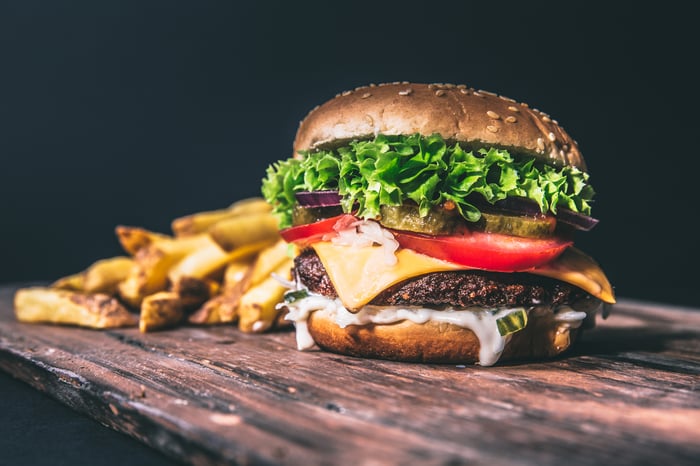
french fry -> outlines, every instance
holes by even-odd
[[[189,316],[188,321],[194,324],[212,324],[233,322],[237,320],[238,315],[237,312],[238,304],[243,293],[249,286],[251,274],[253,268],[252,260],[247,259],[242,259],[236,260],[227,265],[223,276],[222,287],[222,293],[205,302],[199,309]]]
[[[99,260],[92,264],[83,274],[83,291],[90,293],[104,293],[112,295],[116,295],[118,284],[127,278],[135,262],[129,257],[118,256],[110,258]]]
[[[288,259],[286,254],[287,244],[282,239],[278,242],[262,250],[251,264],[244,260],[235,261],[229,264],[225,270],[222,287],[222,294],[211,299],[190,316],[189,321],[196,324],[205,324],[235,322],[239,315],[238,309],[241,298],[251,286],[257,285],[269,277],[281,263]]]
[[[232,217],[270,212],[272,207],[262,198],[250,198],[237,201],[228,208],[218,210],[202,212],[197,213],[178,218],[172,221],[171,226],[173,233],[177,236],[183,236],[206,232],[211,227],[218,222]]]
[[[212,238],[220,247],[226,251],[230,251],[252,243],[256,243],[266,241],[273,242],[278,240],[279,236],[277,219],[270,213],[258,213],[244,216],[238,216],[222,220],[212,226],[208,231]]]
[[[127,277],[133,265],[133,259],[123,256],[111,257],[113,258],[102,259],[97,261],[91,265],[84,271],[68,276],[61,278],[50,285],[51,288],[90,293],[103,293],[111,295],[115,295],[117,291],[117,285]]]
[[[287,289],[274,277],[270,276],[261,282],[252,286],[249,290],[245,292],[241,298],[238,309],[239,319],[238,326],[241,331],[259,333],[263,332],[271,328],[277,321],[279,312],[275,306],[282,300],[283,296]],[[292,260],[288,258],[275,269],[274,273],[285,279],[290,279],[291,275]]]
[[[251,273],[250,282],[254,285],[259,283],[268,278],[273,271],[284,261],[288,259],[287,252],[288,245],[285,241],[280,239],[272,246],[261,251],[255,261],[253,269]]]
[[[133,256],[141,249],[153,243],[165,240],[173,240],[169,236],[147,230],[143,228],[119,225],[115,229],[116,235],[123,249],[129,254]]]
[[[140,332],[145,333],[175,326],[183,320],[184,312],[179,295],[173,292],[161,291],[145,297],[141,304],[139,323],[139,328]]]
[[[219,247],[211,238],[209,243],[193,251],[171,268],[168,275],[172,283],[177,282],[181,277],[204,278],[210,277],[219,272],[229,263],[235,261],[249,259],[265,247],[270,245],[270,241],[263,241],[251,243],[240,247],[230,252],[226,252]]]
[[[223,293],[226,293],[235,290],[243,280],[249,278],[251,273],[253,264],[253,260],[240,259],[230,262],[225,269],[222,281],[222,287]]]
[[[177,282],[172,283],[170,291],[176,293],[179,297],[182,305],[185,310],[189,310],[200,307],[204,303],[219,293],[220,285],[218,281],[210,279],[203,279],[183,276],[179,278]]]
[[[83,291],[84,287],[84,272],[73,274],[59,279],[52,283],[49,287],[56,289],[74,291]]]
[[[205,247],[212,241],[205,233],[188,237],[172,239],[162,239],[139,249],[134,258],[134,264],[127,278],[119,284],[118,288],[120,297],[129,305],[138,308],[145,297],[154,293],[165,290],[168,285],[168,274],[172,266],[187,255],[200,248]]]
[[[71,325],[100,329],[132,326],[136,326],[138,319],[118,302],[115,298],[102,293],[86,294],[65,290],[42,287],[18,289],[14,298],[14,305],[16,317],[20,322],[35,323],[47,323]]]
[[[221,306],[223,303],[221,294],[210,299],[188,317],[188,322],[195,325],[215,325],[225,322],[221,319],[220,310]]]

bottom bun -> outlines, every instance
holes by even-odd
[[[332,318],[322,312],[313,312],[309,317],[307,323],[309,333],[320,348],[331,352],[359,357],[411,362],[470,364],[480,362],[480,342],[476,334],[470,330],[453,324],[431,322],[417,324],[407,320],[392,324],[350,325],[344,328],[339,327]],[[531,316],[526,327],[510,336],[500,357],[499,361],[549,358],[560,354],[569,348],[575,341],[580,329],[555,321],[551,317]]]

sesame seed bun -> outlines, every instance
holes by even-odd
[[[377,325],[373,324],[359,326],[351,325],[341,329],[324,311],[318,311],[311,314],[307,322],[309,333],[320,348],[327,351],[358,357],[384,359],[409,362],[468,364],[479,363],[480,342],[478,338],[471,330],[448,323],[437,323],[430,321],[423,324],[417,324],[407,320],[392,324]],[[558,324],[550,318],[531,316],[527,326],[522,330],[513,334],[507,343],[499,361],[506,361],[551,358],[562,353],[572,346],[580,332],[580,328],[573,328],[563,324]]]
[[[294,155],[299,158],[298,151],[336,147],[354,139],[367,139],[379,134],[394,135],[429,134],[438,133],[446,140],[467,144],[471,147],[492,146],[504,148],[517,153],[531,155],[552,165],[572,165],[586,172],[586,165],[575,141],[549,116],[514,100],[485,91],[470,89],[463,85],[437,84],[393,83],[358,88],[353,91],[346,91],[311,111],[301,123],[294,144]]]

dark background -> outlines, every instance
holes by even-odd
[[[700,304],[694,292],[696,273],[688,272],[700,257],[694,230],[699,167],[694,138],[700,113],[691,68],[697,57],[695,16],[671,6],[594,4],[587,2],[345,2],[119,1],[47,1],[2,1],[0,9],[0,282],[51,280],[83,269],[94,260],[122,253],[113,233],[116,224],[132,224],[167,233],[171,219],[192,212],[223,207],[238,199],[259,194],[259,183],[269,162],[288,157],[298,123],[312,107],[342,91],[364,84],[398,80],[463,83],[524,101],[556,118],[581,145],[598,194],[593,212],[602,222],[590,233],[578,236],[578,245],[600,261],[620,296],[691,306]]]
[[[133,224],[166,233],[172,218],[197,211],[219,208],[244,197],[259,195],[259,182],[269,162],[288,157],[298,123],[312,107],[342,91],[372,82],[399,81],[463,83],[524,101],[556,118],[576,139],[586,157],[598,195],[594,211],[601,225],[578,239],[578,245],[600,261],[621,296],[698,307],[695,265],[700,257],[695,231],[700,166],[695,140],[700,109],[696,95],[697,27],[695,16],[667,1],[661,4],[570,2],[415,2],[335,2],[135,1],[3,0],[0,4],[0,283],[33,280],[51,280],[83,269],[94,260],[122,253],[112,231],[117,224]],[[167,464],[171,462],[137,442],[102,428],[6,375],[0,374],[0,464]]]

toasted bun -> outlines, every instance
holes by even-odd
[[[307,322],[308,330],[317,345],[327,351],[359,357],[415,362],[470,364],[479,362],[480,343],[477,337],[472,331],[452,324],[430,322],[418,324],[405,320],[395,324],[339,327],[334,321],[321,312],[313,312]],[[556,356],[570,347],[576,339],[579,329],[561,325],[553,325],[551,319],[531,317],[525,329],[513,334],[498,361],[539,359]]]
[[[475,147],[488,145],[495,146],[534,156],[552,165],[572,165],[586,172],[585,163],[575,141],[553,120],[546,114],[508,98],[484,91],[471,89],[463,85],[398,83],[357,88],[353,91],[346,91],[313,110],[300,124],[294,145],[294,153],[297,158],[299,151],[336,147],[353,139],[368,139],[378,134],[395,135],[408,135],[416,133],[427,135],[438,133],[446,140],[468,144]]]

